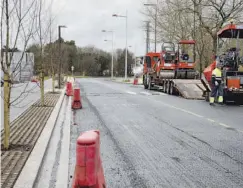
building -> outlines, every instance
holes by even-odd
[[[30,81],[33,76],[34,70],[34,55],[33,53],[21,52],[8,52],[9,54],[9,59],[12,54],[12,60],[10,66],[10,74],[13,82],[16,83]],[[1,69],[1,78],[3,75],[3,73]],[[5,56],[3,60],[5,63]]]

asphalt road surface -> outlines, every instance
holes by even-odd
[[[75,159],[75,142],[80,132],[92,129],[99,129],[101,132],[101,154],[107,185],[107,187],[135,187],[140,188],[151,187],[183,187],[187,188],[192,187],[210,187],[231,188],[243,187],[243,107],[235,106],[210,106],[205,101],[187,100],[179,97],[171,96],[155,91],[144,90],[142,86],[135,86],[127,84],[116,83],[102,79],[80,79],[83,105],[83,109],[75,112],[71,127],[70,168],[69,173],[71,182],[74,169]]]
[[[28,82],[26,83],[22,83],[13,85],[12,91],[11,94],[11,98],[12,104],[10,108],[10,120],[11,122],[15,119],[26,110],[35,102],[40,99],[40,88],[38,84],[37,86],[37,83]],[[3,112],[4,107],[3,100],[3,86],[1,89],[1,130],[3,129],[4,121],[3,115],[4,111]],[[52,86],[52,82],[51,79],[45,81],[45,92],[51,90]]]

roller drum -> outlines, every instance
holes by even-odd
[[[170,79],[174,78],[175,74],[175,72],[173,71],[160,71],[160,78],[165,78]]]

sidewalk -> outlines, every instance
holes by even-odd
[[[51,119],[56,119],[52,115],[54,109],[56,109],[58,105],[57,105],[61,98],[61,92],[56,93],[45,93],[45,107],[40,106],[40,99],[32,105],[23,113],[16,119],[11,123],[10,128],[11,136],[10,141],[11,145],[9,150],[5,152],[2,148],[1,155],[1,166],[2,164],[1,173],[1,187],[8,188],[12,188],[20,173],[25,164],[35,145],[47,123]],[[34,173],[33,171],[25,175],[30,177]],[[3,144],[3,129],[1,132],[1,137],[2,137],[1,141]]]
[[[19,99],[13,103],[14,104],[10,106],[10,122],[12,122],[17,118],[33,104],[40,98],[40,89],[38,85],[35,83],[30,82],[26,83],[14,84],[11,94],[11,101],[15,100],[17,98]],[[51,90],[52,86],[52,80],[50,79],[45,81],[45,93],[46,93]],[[3,102],[3,98],[1,98],[1,120],[0,124],[1,126],[1,130],[3,129],[4,121],[3,115],[4,115],[3,107],[4,103]],[[1,95],[3,95],[3,88],[1,88]],[[21,95],[21,94],[25,89],[26,93],[25,93]]]

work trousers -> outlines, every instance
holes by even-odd
[[[222,84],[217,85],[219,86],[213,85],[211,93],[210,102],[210,103],[214,103],[215,97],[218,97],[218,102],[221,103],[223,102],[223,88]]]

